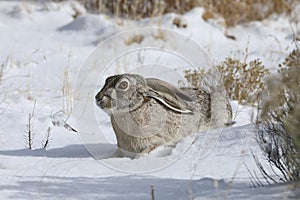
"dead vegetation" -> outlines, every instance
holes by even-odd
[[[259,59],[254,59],[248,63],[237,60],[232,58],[228,58],[217,67],[221,75],[225,89],[229,98],[233,100],[237,100],[239,103],[250,104],[256,104],[260,101],[262,92],[264,88],[264,84],[265,78],[269,75],[269,71],[267,70]]]
[[[36,100],[34,103],[34,105],[32,111],[32,112],[28,114],[28,119],[25,132],[25,136],[28,149],[30,149],[30,151],[33,147],[33,142],[34,136],[33,129],[34,117],[36,104]]]
[[[246,104],[257,105],[260,101],[262,92],[264,88],[264,84],[265,78],[269,75],[269,71],[265,68],[261,61],[257,59],[253,60],[248,63],[231,58],[225,58],[227,59],[216,66],[217,69],[220,74],[221,80],[226,91],[227,95],[231,100],[235,100],[242,104]],[[205,77],[210,76],[211,78],[213,72],[210,70],[201,70],[193,70],[195,71],[187,70],[185,72],[185,77],[191,86],[196,87],[203,87],[202,81]]]
[[[266,18],[273,14],[281,14],[283,13],[290,14],[294,5],[299,2],[296,0],[231,0],[233,1],[225,0],[220,1],[218,0],[79,0],[86,8],[90,12],[110,12],[116,17],[120,17],[130,19],[139,19],[147,17],[151,17],[160,16],[166,13],[174,12],[172,13],[182,14],[196,7],[204,7],[205,11],[202,17],[206,20],[212,19],[217,17],[221,17],[224,19],[226,28],[239,24],[257,20],[261,20]]]
[[[129,46],[130,45],[135,44],[133,43],[138,44],[139,44],[144,40],[144,36],[140,34],[136,34],[136,35],[131,36],[124,41],[125,45]]]
[[[263,104],[261,106],[260,113],[261,113],[258,126],[259,131],[257,135],[257,139],[271,166],[277,168],[281,175],[278,175],[277,179],[270,179],[270,172],[268,172],[261,167],[262,174],[269,179],[274,182],[278,182],[299,181],[300,179],[300,120],[300,63],[300,50],[296,49],[285,60],[278,71],[278,75],[269,79],[266,85],[266,89],[264,92]]]
[[[293,6],[298,1],[294,0],[232,0],[234,1],[224,0],[221,1],[217,0],[210,0],[208,1],[202,1],[200,5],[207,9],[206,10],[203,16],[207,20],[216,16],[216,14],[222,16],[224,19],[226,27],[230,27],[238,24],[245,23],[252,21],[262,20],[268,17],[273,14],[280,14],[285,13],[290,14],[292,10]]]
[[[257,123],[257,140],[269,163],[272,170],[268,171],[262,164],[258,156],[253,154],[254,159],[260,172],[268,184],[274,183],[296,181],[300,180],[300,91],[300,49],[298,48],[291,52],[291,53],[279,67],[278,74],[270,77],[268,71],[259,60],[253,60],[248,63],[230,58],[228,58],[216,67],[221,75],[221,79],[228,96],[232,100],[236,100],[240,103],[245,103],[258,106],[259,112]],[[203,87],[203,81],[206,76],[211,76],[212,70],[185,70],[185,77],[189,84],[194,87]],[[263,186],[262,182],[257,175],[248,169],[253,187]]]
[[[48,148],[50,143],[50,139],[51,127],[48,127],[46,134],[45,140],[43,141],[42,142],[42,147],[43,149],[47,149]]]
[[[0,66],[0,84],[2,81],[3,73],[5,65],[4,64],[3,62]]]

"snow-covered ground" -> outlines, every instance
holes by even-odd
[[[228,30],[229,34],[236,36],[236,41],[224,36],[224,28],[214,22],[205,22],[201,17],[203,8],[195,8],[180,18],[188,27],[179,28],[172,24],[176,14],[167,14],[156,20],[145,19],[137,24],[120,19],[116,20],[105,15],[85,14],[73,20],[74,9],[81,9],[78,4],[70,2],[56,3],[43,1],[38,3],[19,1],[0,1],[0,71],[0,75],[0,181],[1,199],[151,199],[151,185],[154,186],[155,199],[294,199],[297,195],[286,185],[275,185],[257,188],[251,188],[248,169],[263,181],[252,157],[251,151],[255,153],[268,170],[268,165],[255,141],[254,125],[251,125],[254,109],[231,102],[234,110],[234,119],[237,123],[232,127],[191,135],[173,147],[162,147],[149,154],[136,159],[107,157],[100,157],[107,150],[115,149],[115,139],[107,116],[97,110],[92,110],[93,114],[101,115],[99,124],[86,124],[91,128],[101,128],[108,142],[93,140],[98,137],[97,133],[87,133],[95,136],[88,137],[83,133],[79,124],[83,123],[74,114],[80,108],[72,106],[72,100],[77,101],[78,94],[77,85],[83,74],[89,74],[85,70],[98,43],[103,41],[113,34],[139,26],[158,26],[175,31],[193,40],[203,47],[203,52],[193,52],[191,60],[210,58],[202,63],[217,63],[229,56],[243,60],[247,48],[248,60],[260,58],[266,67],[274,69],[294,47],[292,36],[295,30],[300,30],[299,24],[292,23],[287,16],[274,16],[261,22],[253,22],[247,25],[241,25]],[[180,45],[165,35],[157,35],[157,40],[146,38],[142,43],[126,41],[128,46],[156,45],[163,41],[169,44]],[[103,81],[98,74],[94,74],[96,78],[88,81],[93,85],[91,98],[100,87]],[[31,121],[32,141],[32,150],[28,149],[28,140],[27,135],[29,114],[34,115]],[[116,64],[115,68],[106,70],[105,73],[127,72],[134,69]],[[122,46],[115,43],[105,45],[103,55],[109,54]],[[49,126],[50,134],[49,146],[45,149],[41,148],[46,140]],[[151,60],[153,53],[147,52],[146,58]],[[155,74],[163,78],[169,74]],[[179,49],[184,53],[192,49]],[[79,131],[72,131],[71,127]],[[148,71],[150,76],[155,75]]]

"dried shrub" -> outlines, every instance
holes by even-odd
[[[134,43],[139,44],[144,40],[144,36],[140,34],[135,34],[137,35],[134,35],[126,39],[124,42],[127,46],[134,44]]]
[[[114,1],[108,0],[102,0],[100,7],[108,9],[111,12],[120,17],[124,17],[132,19],[138,19],[147,17],[151,17],[160,16],[163,14],[172,12],[182,14],[190,10],[195,7],[199,6],[196,0],[183,0],[185,1],[179,0],[112,0]]]
[[[202,81],[206,74],[210,73],[204,70],[205,69],[196,70],[192,70],[188,69],[190,70],[186,70],[184,71],[185,77],[185,78],[189,84],[189,86],[196,88],[202,88],[204,84],[204,82]]]
[[[282,174],[280,181],[291,181],[300,180],[300,157],[299,153],[300,149],[300,78],[300,50],[296,49],[288,56],[281,66],[280,64],[279,75],[270,79],[267,83],[260,112],[261,112],[260,119],[262,123],[259,127],[258,137],[258,141],[266,155],[271,165],[276,167]]]
[[[269,72],[262,64],[262,62],[257,59],[249,62],[248,64],[244,62],[230,58],[226,58],[226,60],[217,66],[218,71],[220,74],[222,83],[224,84],[224,88],[228,96],[232,100],[236,100],[240,103],[257,104],[261,98],[261,94],[264,88],[264,81]],[[185,77],[190,85],[194,87],[203,87],[203,79],[210,74],[216,72],[208,71],[203,70],[193,70],[195,71],[187,70],[185,72]]]
[[[224,86],[220,71],[217,67],[212,67],[207,70],[202,69],[192,70],[185,70],[184,72],[184,76],[187,81],[188,85],[187,87],[198,88],[204,89],[205,90],[209,92],[213,92],[216,91],[223,94],[223,95],[227,95]],[[184,87],[184,83],[179,81],[179,86],[183,85]]]
[[[232,100],[236,100],[240,103],[246,103],[253,104],[259,102],[260,98],[261,98],[261,94],[264,88],[264,84],[265,78],[269,73],[268,69],[265,68],[261,61],[257,59],[253,60],[248,63],[243,62],[230,58],[228,58],[217,67],[221,73],[222,78],[226,91],[228,95]]]
[[[256,20],[261,20],[275,13],[279,14],[284,13],[290,14],[293,7],[297,3],[297,0],[231,0],[233,1],[225,0],[220,1],[218,0],[80,0],[89,11],[96,12],[94,11],[102,12],[108,10],[116,16],[132,19],[137,19],[149,17],[159,16],[163,14],[173,12],[178,14],[182,14],[196,7],[204,7],[205,11],[203,16],[205,20],[219,16],[224,18],[226,28],[227,27],[234,26],[238,24]]]
[[[224,0],[221,1],[217,0],[212,0],[208,1],[202,1],[201,5],[206,8],[206,13],[205,11],[204,16],[212,16],[204,18],[205,19],[210,18],[214,18],[215,14],[217,14],[223,17],[225,21],[225,25],[228,27],[237,25],[238,24],[257,20],[261,20],[275,13],[279,14],[284,13],[291,13],[293,6],[298,1],[294,0],[232,0],[234,1]]]

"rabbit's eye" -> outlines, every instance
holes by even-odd
[[[128,88],[129,85],[127,81],[122,81],[118,86],[117,88],[123,90],[129,89]]]

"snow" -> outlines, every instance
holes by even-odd
[[[201,17],[203,8],[196,8],[182,16],[187,28],[179,28],[172,24],[175,14],[163,15],[159,25],[153,24],[155,20],[146,19],[136,23],[125,20],[121,23],[109,16],[86,14],[79,5],[68,1],[60,3],[40,2],[0,1],[0,65],[3,69],[0,85],[0,180],[1,199],[113,199],[151,199],[150,185],[154,185],[155,199],[187,199],[192,197],[196,199],[292,199],[299,195],[283,184],[269,186],[258,188],[252,188],[247,167],[263,180],[253,160],[251,152],[259,156],[262,163],[268,168],[268,164],[255,141],[254,125],[252,123],[256,113],[254,108],[240,105],[232,101],[235,124],[228,128],[190,135],[175,146],[162,146],[150,153],[135,159],[124,157],[112,157],[117,145],[108,117],[94,105],[93,95],[103,85],[104,77],[113,73],[134,72],[163,79],[177,85],[177,78],[182,77],[182,69],[188,65],[175,55],[151,49],[146,50],[139,55],[130,54],[127,61],[130,65],[120,67],[119,63],[125,62],[123,56],[104,71],[104,76],[86,70],[86,66],[92,66],[98,55],[108,58],[115,57],[111,52],[118,53],[129,48],[133,50],[150,44],[157,48],[164,44],[164,36],[169,42],[164,48],[175,49],[198,65],[204,67],[213,63],[217,63],[229,56],[244,60],[244,49],[248,48],[248,60],[259,57],[269,69],[274,69],[294,47],[291,36],[299,24],[291,24],[285,15],[245,25],[239,25],[228,30],[230,34],[235,36],[236,40],[229,39],[224,34],[224,26],[211,22],[206,22]],[[136,32],[117,38],[109,36],[120,31],[142,26],[158,26],[167,28],[169,35],[160,35],[156,31],[153,36],[149,31]],[[81,108],[71,105],[72,99],[75,106],[82,97],[87,98],[90,105],[89,115],[98,119],[85,118],[80,121],[77,117]],[[33,114],[32,128],[33,136],[33,150],[28,149],[26,134],[29,113]],[[156,63],[152,60],[160,56],[160,66],[172,65],[174,70],[170,72],[158,72],[149,67]],[[135,42],[130,45],[124,45],[135,34],[143,35],[142,43]],[[84,74],[90,77],[79,92],[77,85]],[[46,139],[47,131],[50,126],[49,146],[44,150],[41,145]],[[89,96],[79,96],[85,87],[91,89]],[[79,10],[84,14],[73,20],[75,9]],[[142,58],[144,64],[148,63],[148,68],[140,65],[134,61]],[[100,48],[95,45],[102,41],[111,41]],[[190,41],[182,42],[184,36],[191,38],[197,45]],[[100,128],[104,135],[96,133]],[[171,31],[177,31],[173,36]]]
[[[241,189],[249,186],[244,184],[243,184],[231,189],[230,186],[223,181],[218,181],[207,178],[195,181],[191,187],[189,180],[166,179],[133,176],[117,177],[98,178],[92,177],[80,177],[74,178],[64,177],[46,176],[42,178],[36,177],[29,179],[31,180],[24,179],[16,186],[9,187],[8,190],[18,190],[11,197],[15,199],[20,199],[37,197],[40,199],[51,199],[55,198],[60,199],[83,199],[89,197],[89,199],[151,199],[150,186],[155,185],[154,189],[157,199],[174,199],[174,195],[178,199],[187,199],[193,196],[198,196],[194,199],[200,200],[207,199],[224,199],[224,197],[231,199],[248,199],[253,198],[253,193],[258,193],[257,198],[262,199],[287,199],[291,197],[285,189],[280,187],[252,188],[245,191]],[[38,191],[32,190],[36,187]]]

